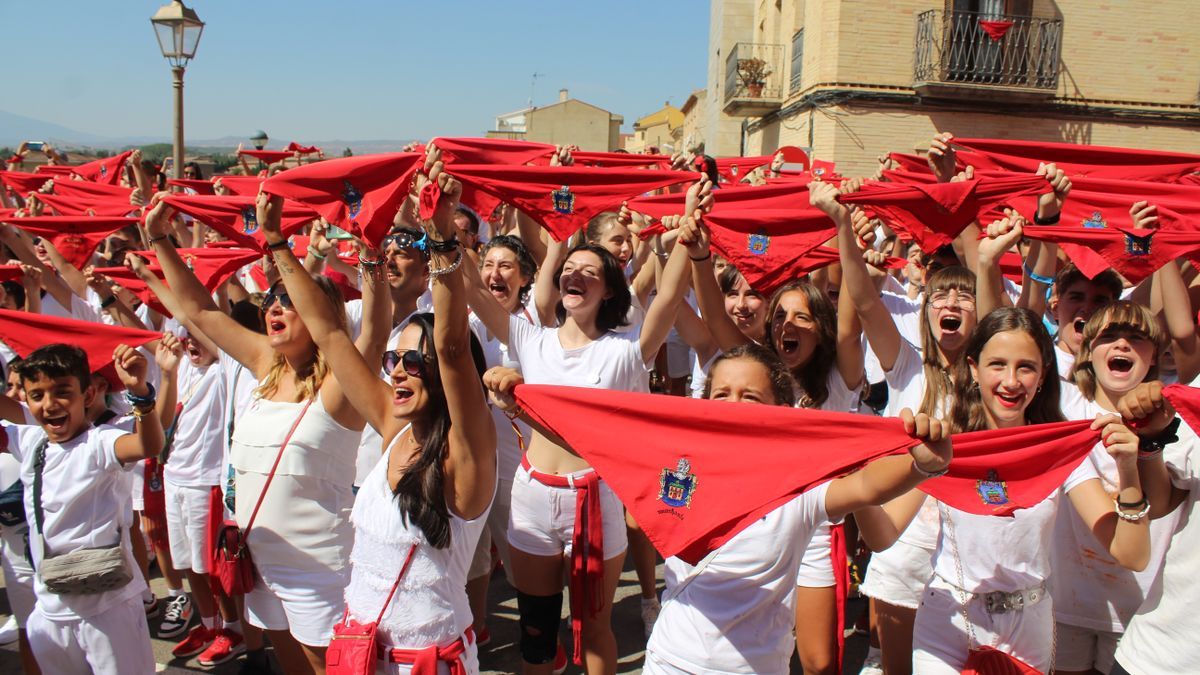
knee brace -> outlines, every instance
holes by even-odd
[[[519,645],[523,660],[532,665],[551,663],[556,656],[558,632],[564,595],[562,592],[548,596],[531,595],[518,591],[517,596],[521,633]]]

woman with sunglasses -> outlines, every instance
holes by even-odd
[[[611,627],[612,603],[627,545],[624,509],[615,495],[584,459],[554,440],[536,432],[530,435],[527,451],[513,482],[508,536],[522,629],[520,643],[525,674],[543,674],[566,666],[565,653],[556,641],[562,609],[564,572],[571,568],[572,616],[576,663],[586,662],[586,673],[615,673],[617,662],[616,642]],[[551,278],[561,294],[555,310],[559,328],[536,326],[506,310],[486,287],[467,288],[468,300],[478,318],[520,364],[527,383],[569,385],[630,391],[648,391],[648,365],[665,341],[687,284],[687,248],[676,247],[665,267],[656,300],[650,306],[640,333],[618,333],[630,307],[630,291],[618,259],[601,246],[582,243],[569,251]],[[699,183],[689,191],[689,209],[706,206],[712,195],[702,194]]]
[[[484,368],[483,355],[468,326],[462,266],[466,258],[454,234],[454,215],[461,186],[431,161],[429,180],[438,182],[443,194],[426,237],[435,314],[417,314],[400,333],[397,348],[384,352],[391,314],[382,259],[360,257],[364,296],[363,335],[373,337],[361,354],[340,324],[337,309],[325,301],[315,281],[303,271],[286,246],[275,253],[283,281],[337,381],[382,440],[383,453],[360,488],[353,510],[354,542],[350,580],[345,592],[346,619],[364,623],[379,620],[379,639],[384,648],[376,672],[405,673],[421,653],[471,673],[478,673],[477,652],[466,591],[468,570],[496,488],[496,437],[480,378]],[[260,219],[269,242],[278,237],[280,199],[270,201]],[[378,377],[380,358],[389,381]]]
[[[350,519],[356,450],[364,421],[338,380],[331,376],[330,365],[282,284],[275,284],[262,303],[267,335],[251,332],[220,309],[168,241],[169,207],[159,202],[147,216],[147,229],[167,282],[177,296],[183,313],[222,350],[243,365],[259,383],[254,399],[240,419],[231,441],[230,460],[235,470],[236,519],[243,529],[257,510],[247,541],[259,577],[245,601],[248,622],[267,631],[286,673],[323,673],[324,650],[344,609],[343,592],[349,580],[349,560],[353,534]],[[269,246],[285,279],[305,273],[275,229]],[[312,280],[344,331],[345,313],[341,295],[326,277]],[[360,335],[362,348],[386,337],[386,320]],[[259,223],[265,222],[265,197],[259,197]]]

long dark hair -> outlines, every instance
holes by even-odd
[[[955,364],[943,364],[941,351],[935,336],[935,331],[929,320],[929,311],[933,295],[938,292],[953,290],[960,292],[968,292],[974,295],[976,291],[976,276],[965,267],[954,265],[939,269],[928,277],[919,315],[919,322],[921,334],[921,349],[925,387],[919,411],[935,417],[945,398],[956,388],[949,373]]]
[[[979,365],[980,353],[989,340],[999,333],[1010,331],[1024,332],[1035,340],[1043,364],[1042,383],[1025,410],[1026,424],[1035,424],[1064,421],[1060,406],[1060,387],[1055,364],[1054,343],[1039,317],[1027,308],[1003,307],[992,311],[980,321],[955,365],[954,398],[951,409],[951,419],[955,433],[987,429],[986,418],[980,390],[970,371],[968,359]]]
[[[767,323],[766,340],[773,352],[775,348],[774,337],[774,318],[784,295],[791,292],[801,293],[806,299],[818,338],[818,343],[809,359],[791,373],[802,389],[801,406],[807,408],[818,408],[828,399],[828,381],[830,373],[836,364],[837,326],[836,311],[827,294],[807,281],[792,281],[780,288],[771,299],[766,317]]]
[[[450,515],[446,502],[444,487],[445,480],[444,471],[451,420],[438,366],[438,357],[433,339],[434,317],[433,313],[422,313],[412,317],[409,323],[418,325],[422,332],[417,346],[425,361],[427,375],[422,381],[429,397],[422,425],[426,434],[420,439],[420,451],[416,458],[406,467],[394,491],[404,523],[414,523],[435,548],[444,549],[451,545]],[[481,378],[486,366],[482,349],[476,337],[470,333],[471,352],[477,370]]]
[[[603,276],[606,289],[612,295],[601,302],[596,320],[597,329],[606,332],[627,325],[626,317],[632,302],[632,297],[621,265],[617,258],[604,248],[596,244],[584,243],[573,247],[558,268],[553,279],[554,287],[561,291],[560,280],[567,260],[578,251],[589,251],[598,256],[602,263]],[[566,311],[560,299],[556,307],[556,316],[560,325],[566,320]]]

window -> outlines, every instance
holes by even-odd
[[[801,89],[804,36],[804,30],[800,29],[793,37],[792,42],[792,47],[789,94],[794,94]]]

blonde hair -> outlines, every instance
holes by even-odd
[[[1138,303],[1118,300],[1095,312],[1084,325],[1081,344],[1071,374],[1071,378],[1088,401],[1095,401],[1098,382],[1091,360],[1093,342],[1105,327],[1113,324],[1131,328],[1141,334],[1155,346],[1154,360],[1143,381],[1152,381],[1158,379],[1158,363],[1166,343],[1166,336],[1157,318],[1149,309]]]
[[[315,397],[330,370],[323,353],[317,347],[314,360],[294,371],[297,384],[298,401],[308,400]],[[289,367],[283,354],[275,351],[270,369],[255,391],[255,395],[267,399],[276,394],[281,381]],[[347,322],[343,297],[339,289],[329,278],[322,275],[313,275],[313,279],[332,305],[339,327],[343,330],[347,330]]]

